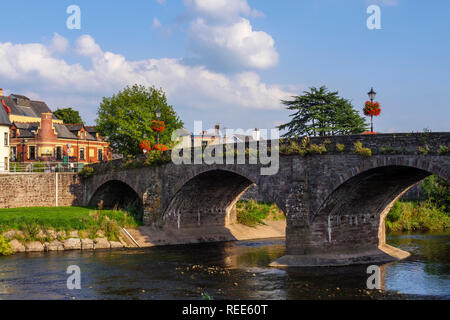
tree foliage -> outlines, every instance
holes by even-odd
[[[450,183],[434,175],[427,177],[424,181],[421,186],[422,191],[424,192],[428,199],[430,201],[434,203],[441,209],[449,215],[450,215]]]
[[[159,109],[162,113],[160,120],[165,122],[166,128],[164,132],[160,133],[159,142],[168,146],[172,146],[171,136],[173,131],[182,127],[184,125],[177,115],[172,106],[168,105],[165,93],[160,89],[138,85],[126,88],[111,97],[104,97],[102,102],[98,110],[98,117],[96,121],[98,131],[107,138],[114,150],[126,156],[131,155],[137,155],[142,153],[139,144],[144,138],[150,141],[152,145],[157,144],[157,135],[152,129],[152,120],[158,120],[155,112]]]
[[[66,124],[82,124],[83,122],[81,116],[80,116],[78,111],[74,110],[71,108],[64,108],[62,109],[58,109],[54,112],[53,113],[57,118],[61,120]]]
[[[292,120],[288,123],[284,124],[279,127],[280,130],[288,130],[284,137],[303,136],[301,135],[313,136],[317,136],[355,134],[363,133],[367,128],[365,121],[353,107],[350,101],[339,96],[337,92],[330,92],[324,85],[318,89],[312,86],[309,91],[304,91],[302,96],[293,96],[291,100],[283,100],[282,103],[287,106],[288,110],[295,111],[291,114]]]

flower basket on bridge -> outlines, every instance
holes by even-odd
[[[152,130],[155,132],[163,132],[165,129],[165,122],[163,121],[153,120],[152,123]]]
[[[151,152],[151,142],[147,140],[143,140],[140,144],[139,146],[141,150],[145,153],[149,152],[150,150]]]
[[[363,110],[364,114],[371,117],[371,131],[368,133],[364,133],[367,134],[376,134],[373,129],[373,117],[375,116],[379,116],[381,112],[381,110],[379,102],[367,101]]]
[[[168,151],[168,147],[166,145],[162,144],[155,144],[153,147],[154,150],[163,151]]]

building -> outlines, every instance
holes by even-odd
[[[7,113],[5,109],[0,105],[0,138],[3,138],[3,141],[0,141],[0,172],[5,172],[9,170],[10,152],[10,138],[9,140],[10,133],[11,123]],[[1,88],[0,93],[1,95]]]
[[[94,127],[77,124],[65,124],[53,114],[45,102],[34,101],[22,95],[13,94],[4,97],[0,92],[1,108],[8,116],[10,123],[9,133],[10,137],[10,149],[9,154],[10,170],[14,164],[19,164],[28,168],[30,164],[43,163],[52,169],[57,168],[81,166],[85,164],[110,160],[111,154],[109,143],[97,133]]]

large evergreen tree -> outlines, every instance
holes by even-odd
[[[294,96],[292,100],[283,100],[282,103],[287,106],[287,109],[295,112],[291,114],[292,120],[288,123],[284,124],[279,127],[280,130],[287,130],[285,137],[302,136],[302,135],[315,136],[358,134],[363,132],[368,128],[364,120],[353,107],[349,100],[339,97],[338,92],[330,92],[324,85],[318,89],[314,87],[310,88],[310,91],[306,91],[300,96]]]
[[[96,127],[100,134],[106,137],[115,151],[125,155],[137,155],[143,153],[138,144],[145,138],[150,141],[152,145],[156,144],[156,134],[152,130],[152,121],[157,120],[156,111],[161,110],[161,120],[165,122],[166,128],[164,132],[160,134],[159,142],[170,147],[173,143],[171,139],[172,132],[177,129],[181,128],[183,124],[170,104],[169,106],[164,92],[153,87],[148,88],[140,85],[135,85],[132,87],[128,87],[112,97],[104,98],[98,110],[97,126]]]

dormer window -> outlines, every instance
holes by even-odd
[[[85,139],[85,135],[84,132],[81,132],[81,139],[84,140]]]

